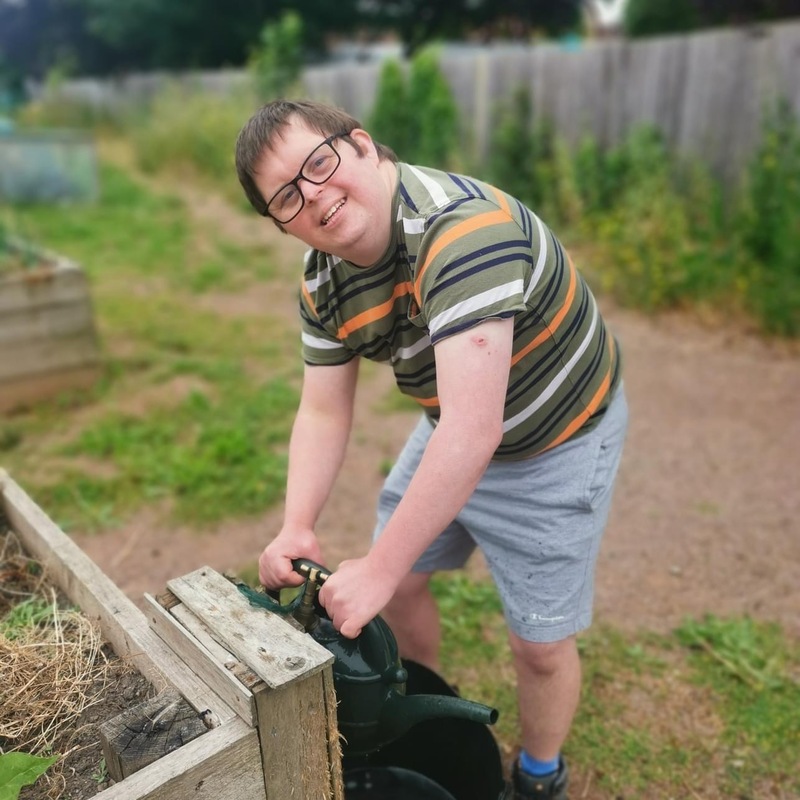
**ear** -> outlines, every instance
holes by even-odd
[[[373,140],[369,133],[365,130],[360,128],[354,128],[350,133],[350,137],[361,147],[365,156],[377,161],[378,157],[377,150]]]

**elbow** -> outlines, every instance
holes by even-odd
[[[493,457],[503,438],[503,428],[502,419],[476,425],[470,432],[468,439],[474,449],[481,453],[487,462]]]

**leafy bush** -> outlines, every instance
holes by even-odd
[[[410,147],[408,160],[428,166],[446,168],[453,163],[458,142],[458,109],[449,86],[440,69],[438,55],[434,49],[427,48],[417,52],[411,62],[409,80],[409,103],[412,114],[409,143]]]
[[[408,79],[401,65],[395,61],[386,62],[381,73],[375,105],[368,117],[372,132],[377,140],[393,148],[402,161],[443,169],[454,167],[457,162],[456,153],[459,135],[458,110],[450,88],[441,72],[436,52],[430,48],[417,52],[410,65]]]
[[[600,247],[601,283],[623,303],[650,310],[723,299],[730,304],[736,292],[729,249],[723,242],[720,193],[713,184],[707,171],[697,165],[682,164],[670,153],[661,134],[654,128],[644,126],[637,129],[619,146],[604,157],[586,146],[578,156],[585,162],[590,159],[596,171],[584,185],[587,207],[592,208],[583,227]]]
[[[545,118],[534,120],[530,96],[525,87],[521,87],[513,93],[509,102],[498,106],[496,113],[498,120],[491,139],[488,172],[489,180],[516,197],[535,211],[543,211],[544,206],[549,203],[553,205],[553,191],[556,172],[556,137],[551,122]]]
[[[239,197],[241,193],[236,181],[233,154],[233,144],[242,125],[252,111],[252,98],[247,92],[235,93],[223,96],[182,88],[176,84],[168,86],[155,97],[151,111],[131,121],[130,134],[139,166],[147,172],[172,171],[189,171],[212,180],[230,191],[231,196]]]
[[[383,64],[379,78],[375,104],[367,121],[368,128],[376,140],[392,148],[402,160],[406,160],[411,150],[411,138],[412,110],[409,104],[407,81],[402,65],[395,59],[387,59]]]
[[[299,77],[303,64],[303,48],[304,30],[302,18],[295,11],[284,11],[277,22],[266,24],[261,31],[258,46],[251,55],[248,66],[254,77],[255,86],[260,98],[266,101],[283,96],[288,88]]]
[[[752,277],[757,285],[751,295],[751,304],[769,332],[796,336],[800,331],[800,227],[797,223],[797,211],[800,206],[800,127],[788,102],[780,102],[766,114],[761,144],[751,163],[744,183],[741,206],[736,225],[745,249],[755,264]]]

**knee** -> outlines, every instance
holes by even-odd
[[[525,641],[512,633],[509,638],[514,662],[518,672],[532,673],[543,677],[555,674],[578,657],[575,637],[570,637],[556,642],[544,643]]]

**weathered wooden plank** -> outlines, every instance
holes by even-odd
[[[91,303],[86,300],[71,303],[54,305],[43,309],[23,307],[4,313],[0,327],[0,347],[6,347],[25,340],[52,337],[68,336],[88,329],[94,332],[93,314]]]
[[[99,364],[99,353],[94,331],[85,329],[68,335],[47,337],[40,337],[17,341],[0,351],[0,381],[16,380],[31,375],[36,375],[51,371]]]
[[[251,606],[233,584],[211,568],[204,567],[186,576],[168,582],[167,586],[208,628],[212,637],[245,663],[271,688],[279,688],[301,680],[331,664],[333,660],[332,654],[304,633],[298,631],[278,615]]]
[[[26,375],[16,378],[0,381],[0,412],[25,406],[41,400],[44,397],[53,397],[60,392],[77,390],[90,388],[96,381],[100,373],[100,365],[90,364],[33,375]]]
[[[335,699],[331,693],[326,693],[326,680],[332,682],[329,668],[324,672],[320,672],[278,690],[262,690],[255,693],[258,718],[267,800],[284,800],[291,797],[300,800],[343,800],[340,756],[332,749],[331,740],[338,737],[335,713]]]
[[[236,717],[234,712],[185,665],[150,628],[143,614],[70,538],[66,536],[5,471],[0,469],[0,503],[12,527],[29,553],[39,561],[47,571],[49,578],[77,605],[88,618],[97,622],[105,639],[120,657],[129,661],[159,690],[173,685],[197,711],[211,710],[222,724]]]
[[[23,307],[37,309],[85,301],[88,295],[88,281],[82,269],[76,264],[45,253],[41,257],[56,259],[52,266],[37,267],[7,274],[0,278],[0,317]],[[34,254],[31,258],[38,257]]]
[[[120,781],[151,764],[208,732],[209,728],[198,713],[173,688],[128,709],[99,725],[99,733],[109,775],[116,781]]]
[[[256,725],[255,704],[251,690],[260,680],[229,652],[214,641],[201,621],[180,603],[167,611],[149,594],[144,595],[148,605],[147,614],[151,627],[178,656],[246,722],[252,726]],[[249,687],[246,682],[248,674],[252,676]]]
[[[226,724],[212,730],[95,796],[92,800],[182,800],[187,797],[196,800],[266,800],[258,733],[237,717]],[[287,794],[282,800],[294,799],[297,795]]]

